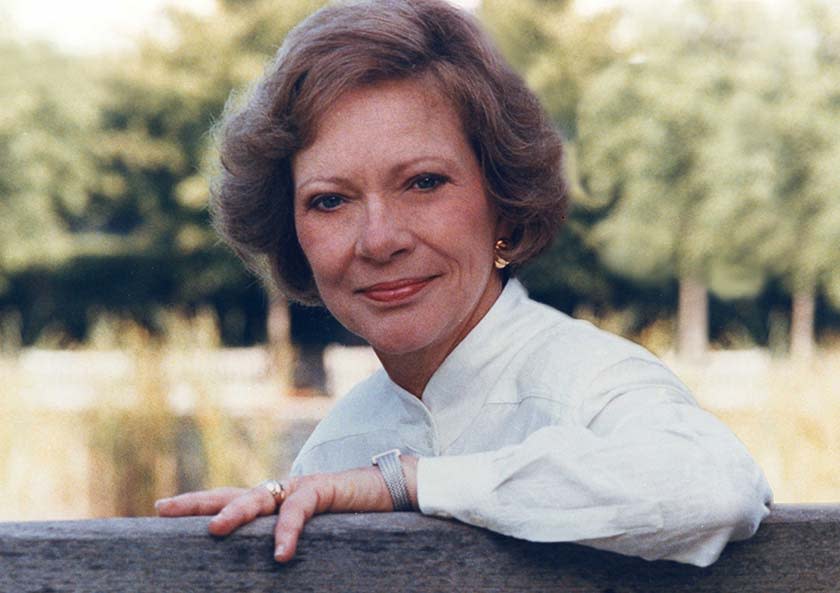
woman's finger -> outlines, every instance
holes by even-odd
[[[390,511],[393,507],[390,495],[379,470],[375,468],[362,468],[329,474],[316,474],[291,481],[290,493],[280,508],[280,513],[275,530],[275,559],[279,562],[288,562],[295,554],[298,540],[306,522],[314,515],[327,512],[339,512]]]
[[[170,517],[204,515],[212,515],[217,513],[233,500],[248,490],[240,488],[227,487],[187,493],[159,500],[154,505],[160,517]]]
[[[211,521],[208,528],[213,535],[227,535],[243,524],[249,523],[259,516],[273,514],[277,507],[273,495],[262,485],[243,492],[225,506],[220,511]]]
[[[325,491],[327,484],[315,484],[301,488],[288,497],[281,506],[278,520],[275,529],[275,559],[279,562],[288,562],[295,554],[298,540],[301,532],[306,522],[317,513],[329,510],[329,493]]]

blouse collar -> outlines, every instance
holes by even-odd
[[[513,311],[527,298],[527,291],[517,279],[511,277],[506,284],[499,297],[481,320],[447,357],[430,379],[423,392],[422,401],[435,421],[441,451],[445,451],[464,431],[473,420],[490,392],[498,374],[492,368],[501,369],[505,367],[504,356],[510,352],[509,346],[516,326],[512,318]],[[389,379],[394,389],[417,400]]]

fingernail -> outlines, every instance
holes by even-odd
[[[286,551],[286,546],[283,544],[281,544],[276,547],[274,554],[275,560],[281,560],[281,559],[284,555]]]
[[[153,507],[157,510],[159,510],[162,506],[168,502],[169,502],[170,498],[163,498],[165,499],[160,499],[155,502]]]

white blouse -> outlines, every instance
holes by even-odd
[[[573,542],[647,559],[667,559],[703,566],[713,564],[728,541],[751,537],[767,514],[772,495],[763,474],[740,441],[714,416],[698,407],[685,385],[646,349],[529,299],[520,282],[511,279],[490,311],[448,357],[431,378],[420,399],[397,386],[382,369],[352,389],[317,427],[294,461],[292,476],[369,466],[371,456],[394,447],[418,458],[418,503],[423,514],[448,517],[522,539],[545,542]]]

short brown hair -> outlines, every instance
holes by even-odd
[[[211,210],[216,229],[247,265],[268,280],[289,299],[312,305],[320,302],[312,274],[294,229],[292,155],[312,142],[318,119],[347,90],[379,82],[428,76],[459,113],[464,130],[478,160],[492,204],[514,230],[506,256],[515,268],[536,256],[549,245],[565,217],[567,205],[560,136],[532,92],[502,58],[472,16],[441,0],[368,0],[329,6],[308,17],[290,32],[270,66],[241,107],[230,101],[218,133],[221,167],[212,191]]]

